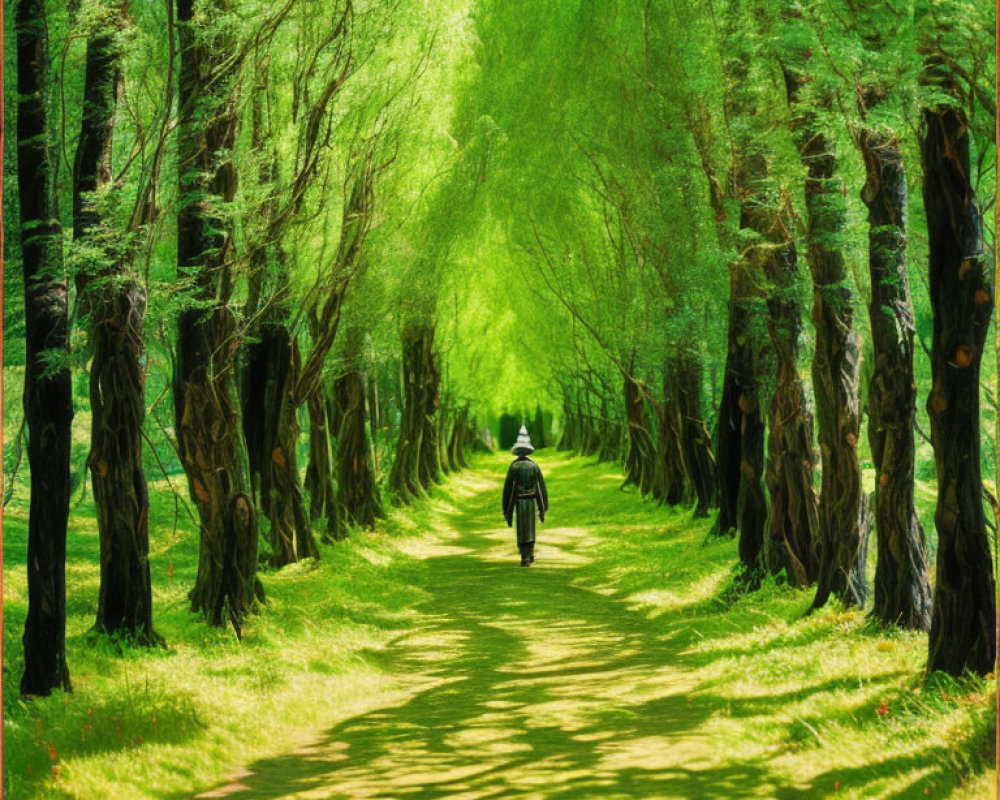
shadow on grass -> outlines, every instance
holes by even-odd
[[[399,637],[392,649],[366,655],[394,674],[421,679],[408,701],[343,721],[297,751],[251,763],[235,782],[198,797],[277,798],[315,791],[329,797],[393,796],[413,798],[514,796],[541,792],[550,799],[589,796],[718,798],[772,796],[777,783],[763,762],[725,763],[702,727],[725,701],[715,698],[691,698],[692,683],[673,666],[680,660],[679,643],[651,631],[647,619],[577,584],[580,553],[547,545],[544,526],[539,533],[538,563],[532,569],[519,569],[512,532],[496,526],[499,486],[484,484],[450,520],[456,533],[424,562],[421,582],[428,596],[416,606],[425,623]],[[561,483],[558,463],[547,473],[555,512],[547,523],[567,527],[594,524],[584,516],[586,490]],[[642,508],[632,516],[640,521],[648,512]],[[617,508],[605,516],[621,521]]]
[[[812,800],[837,793],[863,790],[868,797],[876,793],[885,800],[913,800],[926,797],[946,797],[956,785],[956,767],[953,749],[940,746],[931,746],[915,752],[884,758],[874,757],[870,763],[856,767],[839,767],[819,775],[803,787],[782,787],[775,793],[775,800]],[[890,789],[891,784],[912,773],[917,775],[897,789]]]

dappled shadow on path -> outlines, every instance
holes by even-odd
[[[645,618],[614,599],[582,586],[577,579],[587,560],[588,532],[582,528],[544,528],[534,568],[520,569],[511,531],[497,524],[499,484],[496,474],[475,473],[458,477],[461,510],[440,514],[445,526],[436,540],[427,544],[421,583],[428,596],[418,607],[421,622],[386,651],[368,653],[392,673],[413,681],[409,696],[402,703],[348,719],[296,751],[250,764],[233,782],[197,797],[255,798],[490,797],[715,798],[775,797],[778,780],[763,763],[732,762],[707,723],[721,704],[690,697],[696,683],[678,658],[684,645],[677,637],[656,635]],[[552,496],[584,490],[561,485],[557,467],[548,474]]]

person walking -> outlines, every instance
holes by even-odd
[[[526,427],[522,425],[512,452],[517,458],[512,462],[508,470],[503,491],[502,503],[503,511],[508,527],[512,527],[515,511],[517,519],[517,542],[521,557],[521,567],[527,567],[534,562],[535,528],[536,508],[539,518],[543,523],[548,509],[548,497],[542,473],[538,464],[528,457],[534,450]]]

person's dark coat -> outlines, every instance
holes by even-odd
[[[509,527],[512,526],[515,513],[517,518],[517,540],[519,545],[535,542],[535,518],[536,510],[542,522],[548,509],[548,499],[544,481],[539,465],[525,455],[520,455],[509,467],[504,487],[502,500],[504,516]]]

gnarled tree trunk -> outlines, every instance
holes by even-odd
[[[46,696],[55,688],[71,689],[65,650],[66,601],[65,588],[66,533],[69,509],[71,429],[73,413],[70,370],[67,360],[47,371],[43,353],[67,358],[69,347],[67,288],[63,271],[61,230],[49,156],[49,133],[44,100],[48,79],[48,35],[44,0],[18,0],[16,15],[17,55],[17,123],[18,187],[25,300],[26,358],[23,405],[28,434],[28,456],[31,478],[27,563],[28,609],[23,638],[25,670],[20,683],[20,694]]]
[[[917,393],[913,365],[915,330],[907,263],[907,191],[905,169],[899,141],[889,133],[864,127],[858,133],[858,144],[865,164],[867,179],[861,196],[869,210],[869,265],[871,277],[870,314],[874,363],[869,388],[869,441],[876,474],[875,504],[878,550],[875,578],[873,615],[883,622],[917,630],[930,630],[931,600],[923,532],[916,513],[914,499],[914,427]]]
[[[727,355],[717,431],[717,457],[720,510],[713,532],[717,535],[734,535],[739,532],[739,554],[744,570],[757,570],[761,556],[767,508],[762,482],[764,462],[764,423],[760,401],[760,384],[758,374],[760,358],[760,335],[756,321],[755,294],[746,265],[739,261],[732,266]]]
[[[687,477],[682,449],[682,427],[680,405],[680,390],[676,382],[677,376],[672,369],[672,365],[669,361],[665,366],[663,378],[663,401],[656,407],[657,421],[657,452],[652,491],[657,500],[672,506],[678,505],[684,501],[687,482]]]
[[[784,72],[788,100],[793,116],[793,127],[801,161],[806,169],[805,196],[808,213],[807,254],[813,285],[813,319],[816,341],[812,370],[818,421],[818,435],[822,465],[816,556],[807,563],[804,577],[810,582],[818,577],[820,585],[813,607],[823,606],[832,593],[848,605],[863,606],[867,592],[862,554],[865,548],[862,539],[868,532],[859,528],[861,502],[861,471],[856,449],[860,428],[860,336],[853,328],[853,305],[841,243],[846,215],[842,181],[837,175],[836,143],[824,129],[816,111],[801,97],[807,79],[802,64],[784,65]],[[818,102],[825,107],[831,106],[829,97],[821,96]],[[806,63],[808,54],[799,54]]]
[[[146,307],[145,290],[131,279],[122,286],[106,290],[98,308],[92,310],[91,333],[93,348],[90,381],[92,428],[89,462],[100,536],[101,574],[96,629],[103,632],[125,634],[134,642],[147,645],[163,643],[153,628],[148,532],[149,500],[142,460],[142,425],[145,411],[143,319]]]
[[[643,495],[650,493],[654,484],[656,451],[649,432],[646,418],[644,397],[636,380],[625,374],[624,379],[624,394],[625,412],[628,428],[627,447],[624,466],[625,478],[624,485],[634,484]]]
[[[428,425],[427,416],[434,413],[436,398],[436,379],[433,375],[433,329],[427,325],[410,323],[402,328],[403,410],[396,453],[389,479],[390,488],[398,501],[405,503],[421,495],[424,488],[429,488],[433,456],[424,452],[431,447],[436,452],[436,429]],[[424,442],[429,430],[433,440],[425,447]]]
[[[570,401],[564,397],[563,403],[562,430],[556,449],[559,451],[574,451],[578,449],[576,427],[577,429],[577,418],[575,412],[571,410]]]
[[[337,473],[339,494],[338,501],[348,523],[369,528],[374,527],[376,519],[383,516],[380,499],[370,458],[365,403],[365,386],[363,374],[357,364],[361,343],[358,331],[353,330],[349,333],[344,355],[346,370],[334,382],[334,397],[339,409],[340,422],[337,437]]]
[[[180,48],[178,151],[179,164],[178,259],[180,271],[193,279],[194,304],[180,313],[174,379],[175,427],[179,454],[200,519],[200,545],[198,575],[191,596],[192,611],[202,611],[211,624],[220,625],[227,614],[238,634],[246,615],[263,594],[256,576],[258,521],[251,497],[236,382],[237,325],[230,303],[232,293],[230,225],[213,205],[232,201],[236,188],[236,170],[227,155],[234,145],[238,119],[233,76],[225,73],[224,66],[231,53],[231,43],[225,34],[208,35],[193,24],[193,0],[177,0]]]
[[[448,445],[448,458],[452,471],[457,471],[468,467],[467,455],[469,448],[475,443],[477,436],[474,422],[470,418],[469,405],[463,405],[458,411],[453,425]]]
[[[309,440],[309,456],[305,478],[305,487],[310,495],[309,513],[312,521],[329,517],[336,512],[334,495],[333,468],[331,442],[331,433],[332,423],[330,409],[332,402],[328,396],[325,384],[320,382],[308,396],[307,401],[308,416],[310,421]]]
[[[804,586],[814,582],[818,572],[814,549],[818,523],[818,507],[813,487],[812,419],[797,368],[801,323],[801,310],[794,298],[795,251],[790,243],[772,251],[768,261],[768,271],[774,285],[768,304],[770,311],[768,326],[777,359],[777,383],[769,411],[769,435],[767,481],[770,497],[765,543],[767,565],[772,573],[784,570],[791,586]]]
[[[716,499],[716,465],[711,446],[711,439],[702,412],[702,389],[703,375],[701,362],[692,353],[682,352],[674,365],[681,426],[681,442],[684,465],[697,499],[695,518],[707,516]]]
[[[285,324],[277,322],[261,325],[259,339],[248,347],[243,377],[244,389],[242,393],[244,434],[246,438],[251,480],[258,508],[268,518],[272,565],[279,567],[308,557],[319,558],[319,552],[306,514],[297,465],[299,429],[296,403],[292,393],[301,367],[297,343],[290,338]]]
[[[424,381],[422,420],[424,431],[420,441],[420,447],[418,459],[418,479],[423,489],[428,490],[441,479],[440,444],[438,432],[438,410],[440,398],[440,381],[441,377],[433,347],[434,333],[434,326],[426,326],[423,333],[425,341],[423,352],[425,360],[422,366]]]
[[[968,669],[983,675],[992,669],[995,655],[995,589],[982,500],[979,381],[981,358],[993,305],[986,269],[981,219],[970,177],[968,119],[956,100],[951,104],[941,103],[924,111],[921,151],[924,174],[923,193],[928,227],[930,299],[933,313],[932,388],[927,404],[936,461],[938,494],[935,521],[939,539],[933,612],[929,641],[928,668],[957,675]],[[946,93],[957,96],[954,80],[946,68],[930,60],[924,75]]]
[[[309,557],[318,558],[320,554],[307,518],[298,467],[299,426],[297,412],[300,402],[295,392],[302,368],[298,344],[290,329],[290,282],[286,259],[276,232],[281,230],[279,206],[275,190],[278,174],[278,155],[268,148],[265,114],[267,87],[267,64],[260,63],[252,103],[251,145],[259,161],[258,180],[264,196],[257,213],[263,222],[263,232],[254,236],[250,249],[250,272],[245,315],[251,322],[242,360],[241,408],[255,507],[268,521],[267,534],[271,550],[270,563],[278,567]],[[267,299],[263,297],[265,286],[273,280],[273,289]],[[317,321],[314,315],[309,318],[316,328]]]
[[[76,278],[81,307],[89,322],[92,361],[90,372],[91,442],[89,462],[99,531],[101,576],[95,630],[123,635],[139,645],[163,643],[153,630],[148,533],[149,498],[142,460],[142,428],[145,411],[143,322],[146,308],[146,292],[130,274],[126,261],[131,255],[122,247],[104,246],[102,255],[112,266],[82,267]],[[121,80],[119,51],[110,32],[88,37],[81,128],[73,174],[74,237],[79,243],[98,233],[103,220],[87,195],[108,186],[112,180],[111,153],[115,112]],[[119,6],[120,21],[127,13],[127,2]]]

